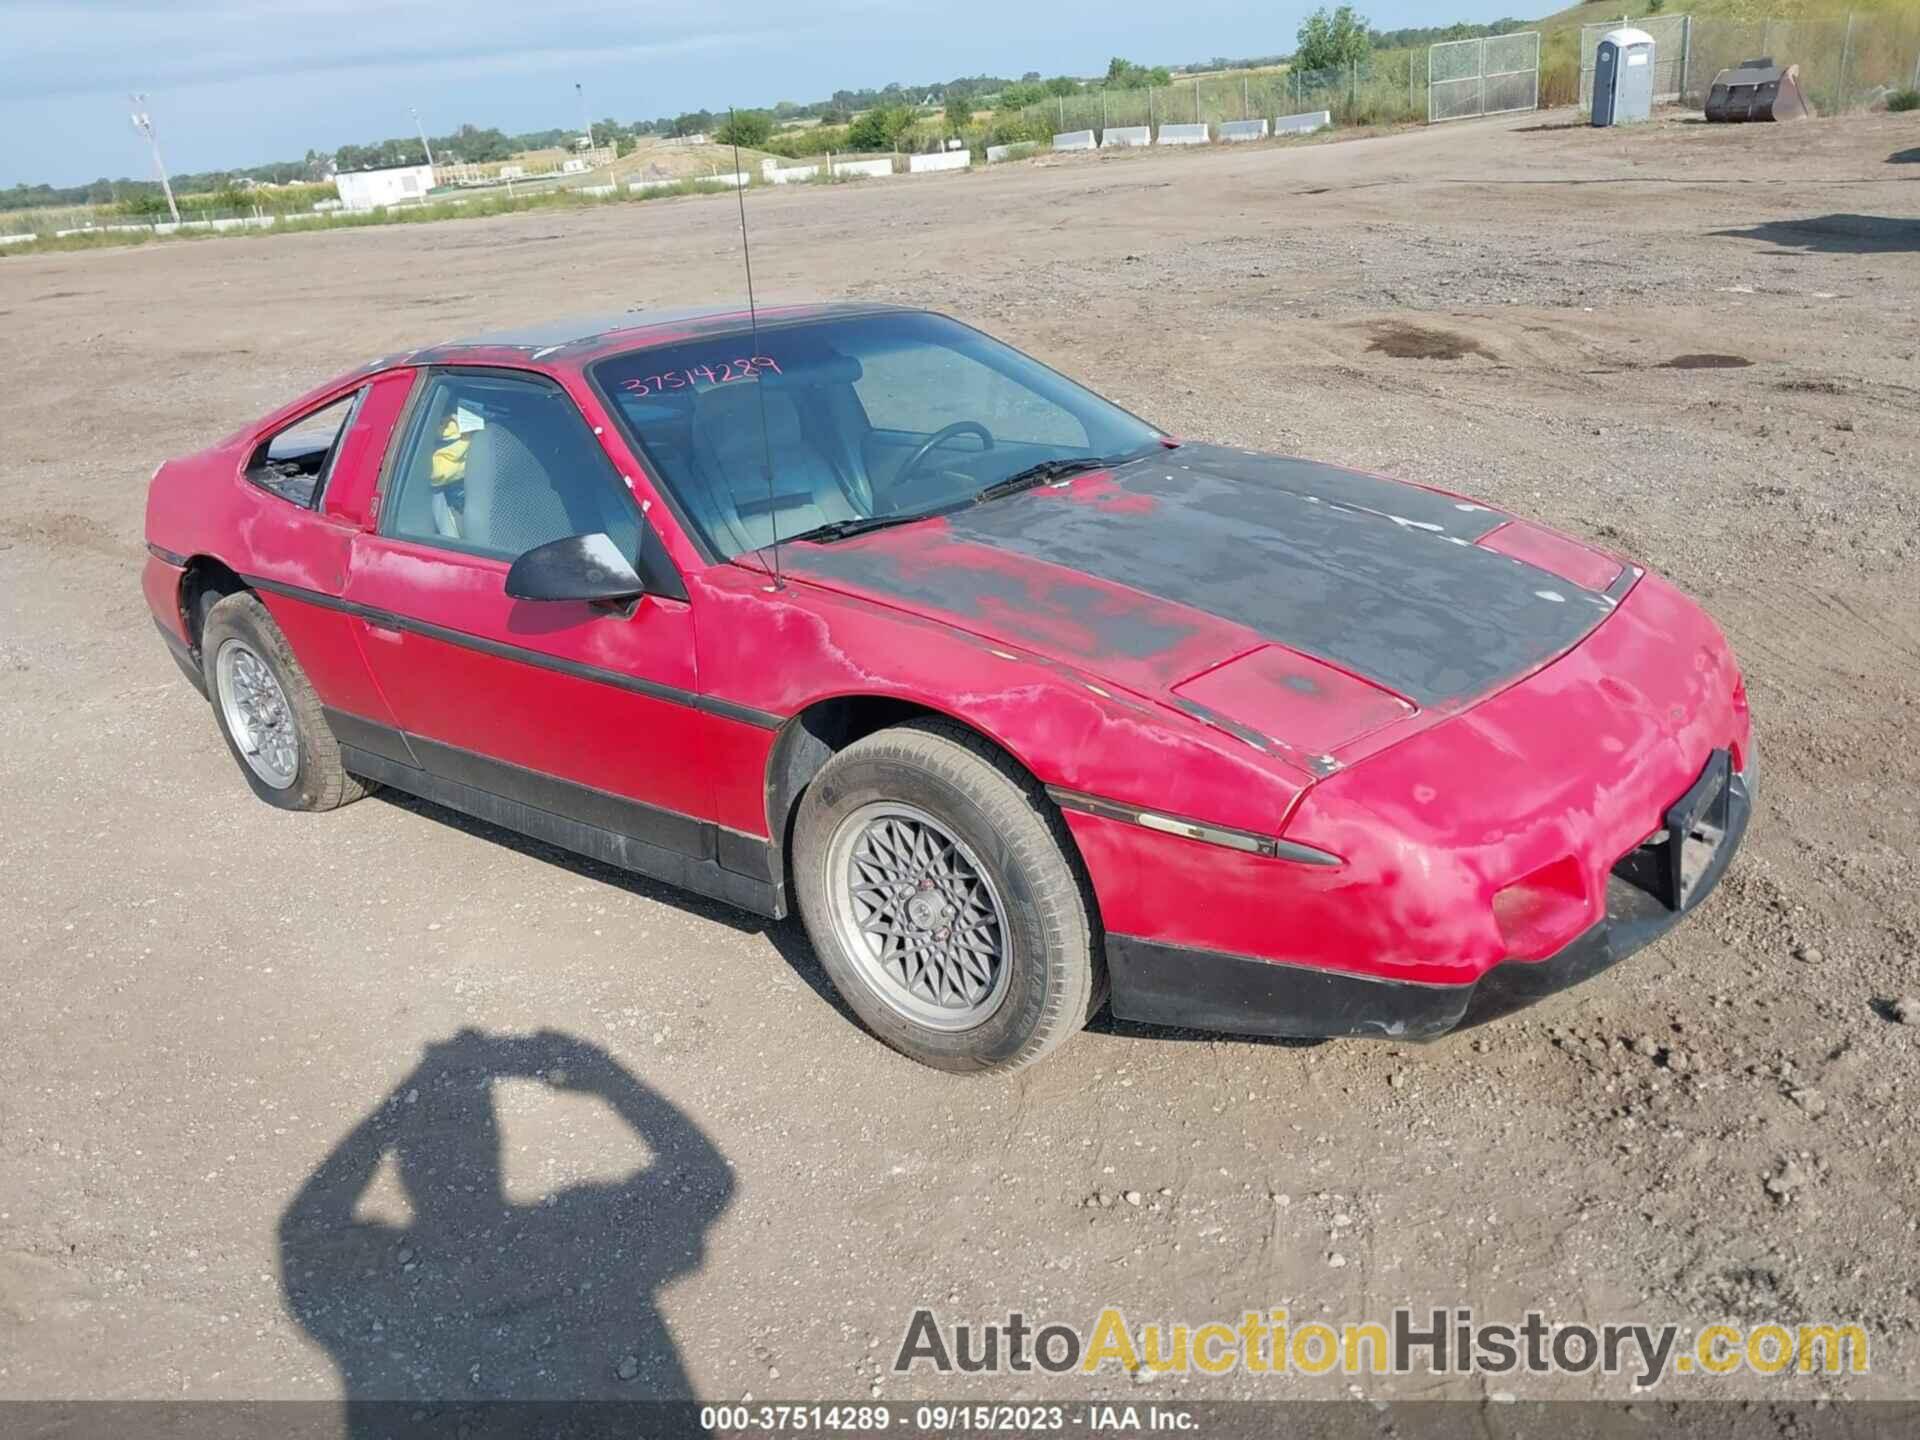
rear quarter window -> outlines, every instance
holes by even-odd
[[[336,454],[365,389],[361,388],[274,431],[257,445],[248,462],[245,473],[248,480],[284,500],[310,509],[317,505]]]

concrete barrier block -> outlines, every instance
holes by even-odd
[[[1039,146],[1031,141],[1004,145],[993,145],[986,148],[986,159],[988,164],[993,164],[1025,159],[1037,152]]]
[[[1149,146],[1152,142],[1150,126],[1109,126],[1103,131],[1100,141],[1101,148],[1132,148]]]
[[[1269,133],[1269,122],[1263,118],[1255,120],[1223,121],[1218,126],[1219,139],[1224,143],[1238,143],[1266,138]]]
[[[1210,143],[1209,125],[1203,123],[1183,123],[1179,124],[1161,124],[1156,142],[1161,145],[1197,145]]]
[[[1090,130],[1054,134],[1052,145],[1055,152],[1091,151],[1096,148],[1094,132]]]
[[[798,167],[776,168],[767,172],[767,177],[774,184],[781,185],[809,180],[818,175],[821,167],[816,165]]]
[[[616,191],[616,186],[612,184],[603,184],[580,187],[579,193],[589,196],[601,197],[613,195]]]
[[[37,238],[36,234],[32,233],[12,234],[0,235],[0,246],[28,243]]]
[[[888,156],[876,159],[855,161],[835,161],[833,167],[833,173],[837,176],[850,176],[876,178],[890,176],[894,173],[892,157]]]
[[[909,173],[925,173],[958,170],[968,168],[971,163],[970,151],[961,150],[942,153],[913,155],[909,157]]]
[[[748,187],[751,178],[746,172],[732,172],[732,173],[695,177],[695,183],[702,187],[742,189]]]
[[[1322,110],[1278,117],[1273,122],[1274,134],[1309,134],[1331,125],[1330,111]]]

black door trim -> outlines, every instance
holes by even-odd
[[[241,576],[252,589],[348,614],[385,628],[401,630],[512,661],[611,686],[659,700],[769,730],[778,729],[787,717],[716,697],[688,691],[610,669],[591,666],[524,647],[516,646],[264,577]]]
[[[349,772],[566,849],[777,919],[786,914],[784,887],[774,876],[771,843],[683,813],[549,775],[334,710],[325,711],[326,719],[341,742],[342,763]]]

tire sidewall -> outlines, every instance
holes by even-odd
[[[1063,978],[1047,936],[1030,867],[972,796],[943,776],[892,755],[850,755],[820,772],[803,799],[795,830],[796,886],[804,919],[818,955],[842,995],[864,1023],[886,1042],[937,1068],[959,1070],[990,1069],[1018,1058],[1047,1014],[1049,1002]],[[999,1006],[983,1023],[962,1031],[941,1031],[914,1022],[880,999],[853,958],[845,953],[831,919],[833,901],[827,863],[834,834],[849,814],[873,801],[905,802],[928,812],[967,846],[1000,896],[1006,924],[1008,987]]]
[[[209,608],[202,635],[202,667],[217,726],[241,773],[256,796],[275,807],[291,810],[310,810],[319,807],[318,776],[320,772],[313,751],[314,739],[303,719],[297,700],[300,675],[290,669],[290,654],[277,628],[258,600],[250,595],[233,595]],[[272,672],[287,703],[295,728],[298,755],[294,783],[281,790],[268,785],[255,773],[229,726],[219,685],[217,657],[223,644],[232,638],[244,642]]]

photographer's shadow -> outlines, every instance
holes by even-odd
[[[373,1430],[383,1401],[455,1406],[492,1400],[686,1399],[692,1390],[658,1305],[660,1289],[702,1263],[705,1231],[730,1203],[734,1177],[724,1158],[696,1125],[597,1047],[557,1033],[501,1037],[468,1030],[428,1049],[420,1065],[334,1149],[289,1205],[280,1223],[281,1280],[289,1310],[340,1369],[352,1433]],[[614,1182],[572,1183],[530,1203],[514,1203],[506,1193],[495,1082],[517,1078],[601,1100],[651,1150],[651,1161]],[[402,1196],[411,1218],[357,1215],[363,1205],[394,1209]],[[376,1186],[382,1162],[393,1157],[398,1185]]]

